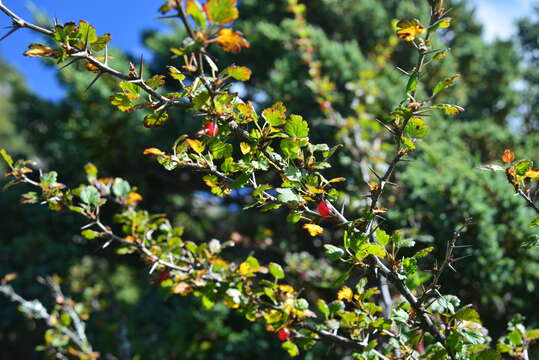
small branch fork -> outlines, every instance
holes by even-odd
[[[75,331],[69,328],[59,324],[53,320],[51,316],[40,301],[36,300],[26,300],[17,293],[11,285],[2,283],[0,286],[0,293],[7,297],[12,301],[20,305],[24,312],[36,319],[45,320],[48,326],[57,329],[66,336],[85,354],[95,359],[95,354],[90,343],[88,341],[85,332],[85,325],[63,294],[58,284],[51,278],[42,279],[51,290],[53,295],[57,300],[61,300],[61,304],[64,309],[72,319]]]
[[[145,83],[142,77],[142,73],[138,74],[125,74],[113,68],[108,65],[108,57],[106,54],[104,62],[99,61],[96,57],[92,55],[88,48],[84,50],[71,52],[69,56],[74,59],[69,65],[80,60],[85,60],[99,69],[99,73],[89,87],[103,74],[107,73],[121,80],[134,83],[147,93],[158,101],[157,108],[165,108],[171,106],[180,106],[184,107],[189,105],[180,99],[170,99],[160,94]],[[53,36],[54,32],[50,30],[34,24],[23,19],[11,10],[0,0],[0,10],[6,14],[12,20],[13,24],[8,32],[0,40],[6,38],[20,28],[27,28],[40,33],[49,37]],[[142,69],[142,60],[140,69]]]

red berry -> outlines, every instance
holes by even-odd
[[[320,103],[320,107],[322,111],[326,111],[330,110],[331,106],[331,103],[328,101],[326,101],[321,104]]]
[[[210,122],[206,124],[205,123],[204,128],[206,135],[212,137],[217,135],[219,130],[218,131],[218,126],[217,124],[213,122]]]
[[[327,218],[332,217],[332,207],[330,203],[328,201],[324,200],[319,203],[317,207],[318,212],[322,217]]]
[[[286,341],[290,338],[291,334],[290,330],[286,329],[288,328],[284,328],[278,331],[278,337],[280,341]]]

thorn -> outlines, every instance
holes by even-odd
[[[86,229],[94,225],[95,223],[96,222],[92,222],[90,223],[85,225],[81,227],[81,231],[82,230]]]
[[[452,266],[453,265],[449,263],[448,266],[450,268],[456,273],[457,273],[457,270]]]
[[[386,124],[382,121],[376,118],[375,120],[380,123],[383,127],[391,133],[391,134],[396,135],[393,129],[392,129]]]
[[[7,28],[11,28],[12,29],[8,31],[5,35],[0,38],[0,41],[4,40],[6,38],[12,34],[20,28],[19,26],[11,26]]]
[[[395,187],[398,187],[398,184],[392,182],[386,181],[385,184]]]
[[[100,72],[92,81],[87,87],[85,90],[86,91],[88,91],[96,82],[104,73],[105,72]]]
[[[155,261],[152,265],[152,267],[150,269],[149,274],[152,274],[157,266],[158,265],[158,261]]]
[[[76,58],[67,64],[59,68],[59,70],[62,70],[73,64],[78,61],[82,59],[80,58]]]
[[[178,15],[168,15],[164,16],[160,16],[156,17],[156,19],[160,19],[175,18],[180,16]]]
[[[399,67],[400,66],[395,66],[397,70],[398,70],[407,76],[410,76],[410,73]]]
[[[140,61],[139,72],[139,78],[142,79],[143,77],[143,53],[141,53]]]
[[[474,245],[455,245],[452,247],[456,249],[461,248],[469,248],[473,246]]]
[[[104,62],[105,66],[108,66],[108,44],[106,44],[105,49],[105,60]]]
[[[473,256],[472,254],[469,254],[464,256],[451,260],[453,261],[450,262],[454,263],[469,257]]]
[[[375,175],[378,180],[381,180],[382,178],[381,176],[377,174],[375,170],[369,166],[368,165],[368,169]]]
[[[84,47],[85,50],[88,51],[88,43],[89,33],[90,31],[88,30],[86,35]]]
[[[102,246],[102,249],[104,249],[109,246],[112,242],[112,239],[108,241]]]

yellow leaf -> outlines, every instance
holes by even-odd
[[[162,156],[166,155],[164,152],[156,148],[148,148],[144,150],[143,154],[145,155],[149,155]]]
[[[250,152],[251,151],[251,147],[248,143],[244,142],[241,142],[240,144],[240,148],[243,155],[244,153],[244,155]]]
[[[533,179],[539,179],[539,170],[535,169],[532,169],[526,172],[526,177]]]
[[[307,230],[312,237],[313,235],[313,237],[323,233],[324,231],[324,229],[320,226],[312,223],[308,223],[303,225],[303,228]]]
[[[192,139],[186,139],[186,141],[192,149],[196,152],[200,154],[205,150],[205,146],[201,141]]]
[[[239,272],[240,274],[245,276],[250,274],[252,271],[251,266],[248,262],[244,262],[240,265],[239,270]]]
[[[279,290],[286,293],[292,293],[294,292],[294,288],[292,286],[283,284],[281,285],[279,285]]]
[[[420,22],[416,18],[411,20],[400,20],[396,25],[397,30],[396,31],[397,36],[402,39],[406,41],[413,41],[418,35],[426,33],[426,30]]]
[[[334,183],[346,181],[346,178],[342,177],[338,177],[340,178],[334,178],[330,180],[329,179],[329,183]]]
[[[348,302],[350,302],[353,298],[353,292],[349,287],[345,286],[338,291],[337,295],[339,300],[345,300]]]
[[[224,28],[219,31],[219,35],[216,41],[222,47],[224,51],[235,53],[237,53],[243,48],[249,48],[250,46],[249,42],[244,38],[242,32],[236,32],[229,28]]]
[[[0,282],[2,283],[6,283],[15,280],[17,278],[17,274],[13,273],[7,273]]]
[[[50,47],[38,44],[33,44],[29,45],[29,50],[27,50],[24,54],[25,56],[36,57],[56,57],[55,53],[54,52]]]

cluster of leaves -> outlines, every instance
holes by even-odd
[[[426,356],[437,359],[497,359],[499,355],[488,347],[489,340],[476,312],[452,296],[438,294],[437,276],[416,299],[406,282],[418,271],[418,262],[434,249],[426,248],[410,256],[401,256],[398,251],[414,244],[399,232],[390,235],[378,227],[379,216],[388,210],[378,203],[398,163],[416,149],[416,144],[428,134],[427,117],[436,109],[453,116],[464,109],[454,104],[430,104],[441,91],[453,85],[458,74],[438,82],[426,98],[420,98],[416,91],[425,65],[434,60],[441,60],[446,51],[431,49],[431,38],[435,31],[450,26],[450,20],[439,2],[433,2],[430,25],[424,27],[419,20],[402,20],[395,23],[395,34],[418,50],[418,64],[405,74],[408,78],[403,101],[381,124],[395,141],[394,156],[383,176],[375,173],[377,180],[369,184],[371,201],[358,218],[350,221],[333,204],[341,195],[331,185],[344,181],[342,177],[326,179],[321,171],[330,167],[329,159],[339,147],[311,143],[309,123],[299,115],[288,114],[285,105],[279,102],[259,112],[252,103],[246,102],[228,91],[231,80],[248,81],[251,75],[249,68],[232,65],[220,71],[206,49],[215,41],[226,51],[234,52],[249,45],[241,34],[225,26],[238,18],[235,0],[210,0],[203,5],[194,0],[188,0],[185,7],[178,1],[167,1],[160,9],[163,14],[176,10],[189,35],[182,48],[172,49],[173,54],[184,58],[182,69],[169,66],[169,76],[179,82],[180,91],[162,95],[158,91],[164,84],[164,76],[158,75],[143,81],[141,67],[138,74],[132,65],[128,76],[119,73],[107,66],[106,41],[96,37],[86,25],[57,27],[53,36],[62,49],[40,50],[36,47],[33,56],[75,57],[87,61],[89,71],[100,73],[107,72],[120,78],[122,91],[112,97],[110,102],[123,112],[145,107],[153,111],[145,117],[144,126],[151,127],[161,126],[168,118],[167,108],[171,106],[186,106],[204,118],[198,140],[188,135],[179,136],[169,153],[156,148],[147,148],[144,153],[154,156],[166,169],[189,168],[207,173],[203,179],[215,195],[226,196],[234,189],[251,188],[254,202],[247,207],[259,207],[263,212],[287,207],[289,223],[301,222],[311,236],[320,235],[324,230],[319,224],[326,218],[345,227],[342,245],[325,244],[328,259],[348,263],[349,269],[339,281],[346,281],[353,270],[366,267],[376,269],[389,280],[405,300],[388,309],[389,317],[382,317],[383,310],[373,298],[380,293],[375,287],[367,289],[364,279],[354,289],[344,286],[331,303],[317,299],[318,316],[296,288],[281,281],[285,276],[282,267],[274,262],[263,267],[253,255],[237,266],[220,255],[228,244],[214,240],[199,245],[181,238],[183,230],[174,226],[161,214],[152,214],[137,207],[143,197],[126,181],[119,178],[98,178],[94,165],[85,167],[88,183],[72,189],[58,182],[56,172],[41,174],[38,181],[30,179],[29,162],[15,162],[2,150],[1,154],[9,167],[13,183],[27,183],[42,190],[22,195],[25,203],[46,203],[51,210],[67,210],[78,213],[90,221],[80,234],[90,240],[103,239],[105,246],[112,242],[119,243],[119,254],[138,252],[153,272],[159,272],[160,285],[175,294],[200,296],[203,306],[210,308],[217,300],[240,312],[249,320],[265,319],[269,331],[277,331],[285,349],[293,356],[299,353],[298,345],[308,349],[319,338],[356,348],[356,358],[367,359],[383,358],[395,352],[411,358]],[[123,235],[116,235],[110,227],[102,223],[102,208],[114,202],[119,209],[114,218]],[[510,342],[516,347],[502,350],[519,354],[527,349],[521,345],[533,339],[533,333],[523,340]],[[104,64],[92,55],[92,51],[105,50]],[[209,66],[211,76],[204,71],[205,64]],[[335,335],[339,329],[347,336]],[[142,99],[143,92],[149,94],[148,99]]]
[[[539,192],[539,187],[536,182],[539,181],[539,171],[534,166],[533,161],[526,159],[515,160],[515,153],[509,149],[505,149],[501,158],[506,167],[496,164],[492,164],[478,167],[482,170],[498,172],[504,171],[508,181],[513,187],[516,194],[520,195],[532,209],[536,212],[538,216],[531,222],[530,226],[535,228],[539,227],[539,208],[536,203]],[[539,242],[539,234],[531,241],[529,241],[525,244],[530,247],[536,246]]]

